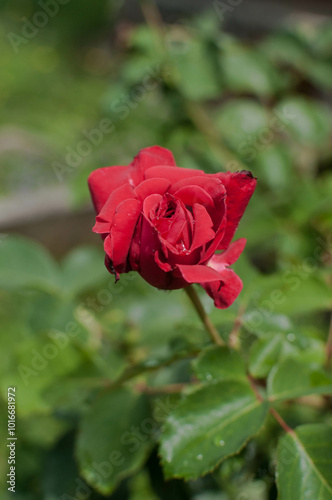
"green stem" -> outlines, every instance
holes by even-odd
[[[218,331],[212,323],[208,315],[207,315],[198,295],[192,285],[190,285],[184,289],[191,301],[194,306],[206,329],[212,341],[217,345],[221,346],[225,345],[224,341],[220,338]]]

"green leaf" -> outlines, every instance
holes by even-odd
[[[122,388],[111,392],[107,392],[99,396],[84,417],[81,423],[76,452],[81,473],[87,482],[103,494],[109,494],[122,479],[131,475],[141,466],[146,458],[151,446],[151,429],[155,423],[149,416],[148,405],[145,397],[134,394],[130,390]]]
[[[315,52],[320,55],[328,57],[332,55],[332,22],[327,22],[318,26],[315,35],[316,35],[314,47]]]
[[[332,66],[330,61],[313,60],[306,68],[306,73],[309,78],[318,86],[324,89],[331,90],[332,86]]]
[[[161,498],[155,494],[152,487],[150,478],[147,470],[144,469],[134,476],[129,480],[129,488],[131,493],[130,496],[130,500],[142,500],[144,497],[144,500],[158,500]]]
[[[292,331],[293,327],[292,323],[289,317],[281,314],[271,314],[270,309],[264,310],[264,308],[256,309],[249,309],[248,307],[248,311],[244,314],[242,319],[244,325],[247,330],[259,337],[268,335],[269,334],[277,334],[281,332],[287,332]],[[257,283],[259,278],[256,275],[256,282],[255,286],[257,287]]]
[[[285,118],[284,122],[289,134],[302,143],[308,145],[320,147],[328,143],[331,130],[331,119],[328,110],[320,102],[301,97],[296,96],[292,97],[288,97],[279,102],[276,107],[276,114],[281,113]]]
[[[269,96],[281,87],[281,78],[274,68],[264,56],[263,54],[253,50],[238,48],[229,51],[224,54],[221,60],[221,66],[226,84],[227,88],[234,92],[251,92],[256,95]]]
[[[283,193],[289,189],[291,184],[290,180],[294,178],[294,172],[291,157],[287,148],[280,144],[271,144],[265,149],[258,152],[255,164],[257,170],[257,174],[267,185],[272,191],[283,191]],[[260,144],[261,150],[265,145]]]
[[[332,394],[332,378],[325,374],[323,370],[311,366],[306,363],[300,362],[294,358],[287,358],[275,366],[270,372],[267,383],[268,396],[270,401],[285,400],[311,394]]]
[[[267,316],[276,313],[281,313],[287,315],[305,314],[330,308],[332,297],[332,292],[331,288],[322,278],[319,272],[312,264],[310,268],[298,265],[286,270],[285,272],[266,276],[260,278],[259,295],[255,301],[256,310],[252,312],[253,317],[257,317],[257,323],[261,323],[264,318],[264,308],[268,311]]]
[[[274,365],[283,359],[292,356],[296,357],[302,363],[315,363],[323,366],[325,358],[325,346],[322,341],[297,332],[291,329],[289,333],[285,332],[281,333],[270,333],[260,338],[252,344],[249,354],[249,371],[253,376],[258,378],[267,376]]]
[[[204,385],[194,392],[186,396],[172,414],[168,417],[161,438],[161,445],[160,452],[166,477],[181,477],[187,479],[196,478],[213,470],[224,458],[239,452],[249,439],[258,432],[263,424],[267,411],[267,403],[258,401],[249,384],[243,381],[230,381],[226,380]]]
[[[298,427],[294,433],[287,433],[280,441],[278,447],[277,482],[279,493],[278,500],[332,500],[332,427],[324,424],[309,424]]]
[[[214,379],[225,380],[229,380],[246,379],[246,368],[244,362],[239,353],[226,347],[219,347],[209,347],[203,351],[197,359],[193,363],[194,372],[200,380],[209,382]]]
[[[284,340],[284,336],[280,334],[275,335],[269,335],[268,337],[262,338],[255,342],[250,350],[249,359],[249,370],[252,375],[257,378],[261,378],[266,376],[269,372],[275,363],[277,362],[283,346]]]
[[[58,290],[59,286],[59,272],[56,264],[51,257],[43,247],[32,241],[18,236],[9,236],[2,240],[0,246],[0,288],[6,289],[29,288],[35,288],[53,292]]]
[[[236,100],[232,99],[218,109],[215,115],[216,124],[222,136],[232,148],[236,149],[247,161],[252,152],[252,142],[255,142],[257,134],[263,129],[268,126],[268,114],[265,108],[261,105],[253,100],[247,99]]]
[[[172,63],[175,69],[175,82],[183,95],[188,98],[194,100],[203,100],[219,96],[221,91],[221,84],[218,80],[218,75],[213,58],[204,41],[195,39],[185,40],[182,38],[178,41],[169,39],[169,54]]]
[[[293,66],[299,70],[303,71],[306,65],[310,60],[310,56],[308,53],[306,45],[290,32],[283,32],[279,33],[275,33],[271,35],[260,44],[260,48],[264,51],[268,58],[276,63],[284,63]]]
[[[62,263],[64,287],[66,294],[75,296],[80,293],[88,291],[97,286],[105,282],[105,277],[107,280],[107,274],[105,270],[103,255],[98,249],[91,247],[79,247],[66,256]]]

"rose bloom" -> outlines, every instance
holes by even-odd
[[[237,260],[244,248],[246,242],[243,238],[231,243],[236,229],[256,186],[256,180],[249,171],[208,174],[201,170],[181,168],[177,166],[170,151],[158,146],[142,149],[129,166],[117,166],[101,168],[92,172],[88,181],[97,216],[93,230],[103,237],[106,256],[105,263],[107,268],[118,280],[121,273],[136,271],[152,286],[166,290],[183,288],[193,283],[199,283],[214,300],[215,306],[222,309],[230,306],[242,290],[242,280],[228,267]]]

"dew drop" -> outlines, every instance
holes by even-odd
[[[226,443],[222,440],[219,441],[219,446],[224,446],[225,444]]]
[[[203,455],[199,454],[198,456],[197,454],[197,460],[201,461],[203,459]]]
[[[213,377],[212,376],[209,372],[206,376],[207,381],[208,380],[212,380]]]
[[[294,334],[293,333],[289,333],[287,336],[287,339],[291,342],[293,342],[295,339],[296,338]]]

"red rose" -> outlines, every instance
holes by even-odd
[[[152,286],[163,289],[176,289],[185,287],[192,283],[200,283],[213,299],[217,308],[225,308],[231,305],[242,289],[242,280],[228,267],[236,261],[244,248],[246,240],[242,239],[230,243],[256,185],[256,180],[250,172],[207,174],[202,171],[177,167],[172,154],[169,150],[156,146],[141,150],[129,166],[117,166],[101,168],[91,173],[88,181],[97,215],[93,231],[102,235],[106,254],[105,267],[119,279],[119,274],[135,270]],[[215,252],[223,249],[222,253]]]

